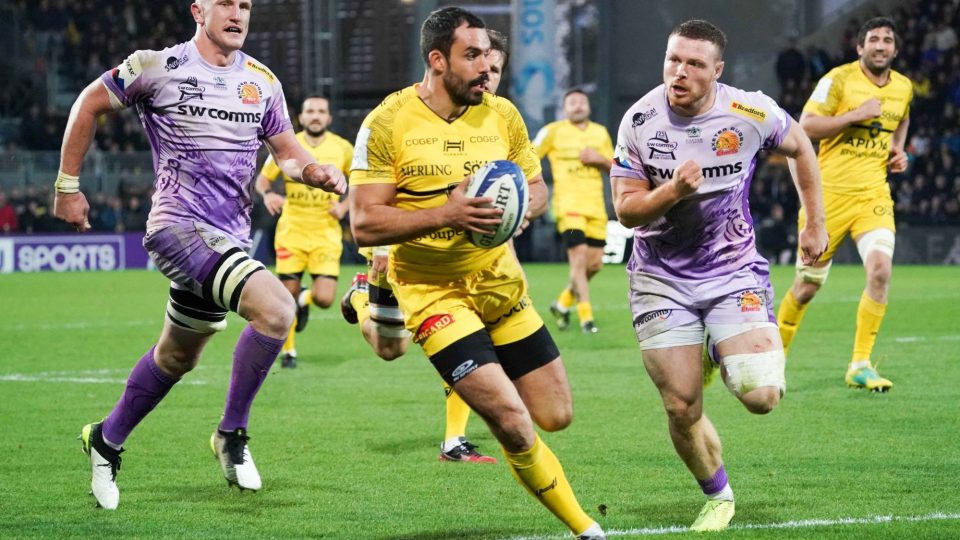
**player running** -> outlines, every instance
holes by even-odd
[[[811,301],[826,281],[834,253],[848,235],[853,237],[866,271],[866,286],[859,300],[852,356],[844,378],[849,386],[884,393],[894,385],[891,381],[879,375],[870,358],[887,306],[895,242],[894,210],[886,170],[896,173],[906,170],[908,162],[904,147],[909,125],[909,108],[913,93],[911,80],[890,68],[899,50],[894,20],[878,16],[865,22],[859,31],[857,49],[860,59],[830,70],[819,82],[804,108],[800,124],[811,139],[820,140],[819,161],[823,176],[824,199],[830,243],[821,259],[811,265],[798,258],[796,276],[778,311],[780,333],[785,349],[790,346]],[[798,222],[802,228],[806,219],[801,212]]]
[[[707,21],[693,20],[680,24],[669,35],[663,70],[663,83],[631,106],[620,123],[615,162],[611,172],[616,212],[623,225],[636,228],[633,252],[627,268],[633,321],[646,370],[660,393],[674,447],[708,499],[691,528],[697,532],[725,529],[735,513],[734,496],[722,461],[720,437],[704,412],[701,355],[705,329],[709,331],[727,387],[752,414],[766,414],[773,410],[785,392],[784,355],[772,313],[773,297],[767,260],[757,252],[753,224],[746,202],[759,151],[768,149],[796,159],[796,184],[808,218],[800,234],[801,255],[807,263],[814,263],[827,246],[816,158],[811,143],[799,126],[773,101],[759,92],[747,92],[717,82],[724,69],[725,34]]]
[[[295,323],[290,329],[281,351],[281,368],[296,368],[297,354],[295,346],[295,332],[301,332],[307,325],[311,304],[326,310],[334,301],[342,251],[342,231],[340,220],[346,214],[348,203],[335,194],[312,188],[283,175],[285,196],[272,192],[271,185],[283,173],[272,157],[268,157],[256,181],[255,188],[261,196],[270,215],[280,214],[275,235],[276,271],[283,284],[296,300],[298,309]],[[332,120],[328,98],[314,96],[303,100],[299,121],[303,129],[296,137],[318,162],[334,164],[343,170],[348,170],[354,148],[348,141],[327,129]],[[312,284],[310,290],[300,286],[304,270],[311,274]]]
[[[423,81],[392,94],[366,118],[358,134],[351,174],[351,210],[353,235],[360,245],[393,245],[387,272],[408,329],[440,374],[475,412],[483,417],[502,446],[509,468],[522,486],[580,538],[605,538],[601,529],[581,508],[557,458],[534,431],[534,422],[547,432],[564,429],[573,418],[570,388],[558,350],[531,303],[520,266],[505,245],[483,250],[466,241],[465,230],[481,232],[499,223],[499,210],[484,206],[490,199],[465,197],[465,178],[489,160],[508,159],[519,164],[529,182],[532,217],[546,211],[546,187],[521,117],[511,102],[485,92],[489,69],[489,39],[482,20],[461,8],[449,7],[432,12],[421,28],[421,51],[426,70]]]
[[[126,438],[183,376],[195,367],[211,335],[225,328],[227,311],[234,311],[248,321],[234,349],[232,374],[223,415],[209,442],[227,481],[244,489],[259,490],[262,482],[249,450],[247,426],[251,405],[278,353],[294,317],[295,305],[282,283],[243,251],[249,246],[250,210],[249,184],[255,173],[256,152],[264,139],[287,177],[336,194],[345,192],[345,176],[332,165],[320,165],[294,138],[280,82],[267,67],[240,51],[250,26],[250,0],[198,0],[189,7],[198,28],[193,40],[159,51],[139,50],[85,88],[73,106],[65,132],[55,199],[55,215],[82,231],[89,230],[88,203],[79,188],[80,166],[93,138],[98,117],[110,111],[135,106],[151,141],[156,178],[154,195],[144,245],[159,270],[172,282],[160,339],[134,366],[119,401],[103,421],[87,424],[81,431],[82,448],[90,457],[92,492],[99,506],[114,510],[120,502],[116,479]]]
[[[569,280],[556,301],[549,306],[560,330],[565,330],[570,324],[570,309],[575,305],[582,333],[597,334],[589,292],[589,281],[601,270],[608,218],[604,198],[603,173],[609,173],[614,152],[610,137],[605,127],[590,120],[590,99],[581,88],[571,88],[562,99],[564,118],[542,127],[533,142],[539,156],[549,158],[554,183],[552,205],[557,226],[566,246],[569,265]]]
[[[364,337],[379,357],[389,361],[401,357],[406,351],[410,342],[410,334],[404,327],[404,321],[386,274],[389,247],[361,248],[360,253],[368,260],[369,273],[357,273],[350,289],[346,292],[341,302],[341,310],[345,319],[352,324],[359,323]],[[442,461],[476,463],[496,463],[497,459],[479,452],[478,447],[467,440],[466,431],[471,409],[449,384],[441,379],[445,397],[445,432],[438,459]],[[490,64],[485,90],[496,95],[508,57],[507,39],[503,34],[491,29],[486,29],[491,42],[488,57]]]

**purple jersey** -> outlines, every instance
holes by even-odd
[[[677,115],[669,108],[664,85],[660,85],[635,103],[626,113],[619,128],[614,164],[610,176],[649,181],[655,187],[668,182],[679,165],[690,159],[700,166],[705,178],[697,191],[683,198],[660,219],[636,228],[633,252],[627,270],[672,279],[702,279],[731,274],[745,267],[766,268],[766,261],[756,250],[753,224],[747,200],[759,150],[778,147],[789,130],[791,119],[775,102],[760,92],[748,92],[719,83],[713,108],[700,116],[686,117]]]
[[[238,50],[233,65],[225,67],[213,66],[202,59],[193,40],[159,51],[143,50],[135,52],[116,68],[103,74],[101,80],[108,90],[114,109],[136,106],[152,148],[156,188],[147,225],[148,231],[186,220],[204,222],[224,231],[242,245],[249,244],[251,202],[249,184],[255,175],[257,152],[262,140],[292,128],[280,83],[274,74],[253,58]]]

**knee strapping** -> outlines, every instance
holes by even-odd
[[[725,384],[732,393],[739,397],[757,388],[768,386],[777,387],[782,398],[786,390],[785,373],[785,356],[783,350],[776,350],[757,353],[729,355],[723,358],[723,365],[726,371]]]

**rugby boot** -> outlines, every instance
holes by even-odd
[[[350,324],[358,324],[358,313],[351,303],[352,295],[356,292],[368,293],[368,278],[366,273],[357,273],[354,277],[351,286],[345,293],[340,302],[341,313],[344,319]]]
[[[702,509],[695,521],[690,527],[691,531],[702,532],[719,531],[727,528],[735,513],[735,505],[733,501],[725,500],[708,500]]]
[[[490,456],[483,455],[477,451],[478,447],[469,442],[465,437],[460,437],[460,444],[449,451],[444,451],[441,444],[441,451],[439,455],[439,461],[452,461],[478,463],[497,463],[496,459]]]
[[[237,485],[241,490],[246,489],[256,491],[260,489],[262,485],[260,476],[255,465],[248,447],[249,437],[245,428],[239,428],[230,432],[225,432],[218,429],[211,435],[210,444],[212,452],[219,463],[228,485]]]
[[[124,449],[116,450],[104,443],[102,435],[102,421],[85,425],[82,429],[80,436],[82,451],[88,455],[92,469],[91,491],[97,502],[97,506],[109,510],[115,510],[119,503],[119,490],[115,480],[121,465],[121,454]]]

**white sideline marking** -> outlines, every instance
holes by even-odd
[[[779,529],[789,529],[844,525],[865,525],[884,524],[892,522],[920,522],[950,520],[960,520],[960,513],[954,513],[935,512],[919,516],[870,516],[861,518],[809,519],[776,523],[756,524],[733,524],[726,530]],[[660,535],[690,532],[689,527],[685,526],[670,526],[666,527],[640,528],[622,530],[605,530],[607,536],[641,536]],[[532,536],[513,537],[509,540],[569,540],[571,535],[539,535]]]
[[[42,382],[65,383],[98,384],[127,384],[126,376],[130,370],[106,369],[99,370],[43,372],[30,374],[16,373],[4,374],[0,375],[0,382]],[[196,385],[207,385],[207,381],[187,379],[177,384]],[[112,374],[122,374],[122,378],[109,377]]]
[[[7,331],[14,332],[28,330],[82,330],[96,328],[113,328],[120,327],[155,326],[160,327],[163,322],[163,317],[158,317],[154,319],[147,320],[107,321],[81,321],[33,324],[19,324],[0,326],[0,331]]]
[[[960,335],[946,335],[942,336],[931,337],[921,336],[903,336],[894,338],[894,341],[900,343],[909,343],[925,341],[955,341],[960,340]]]

